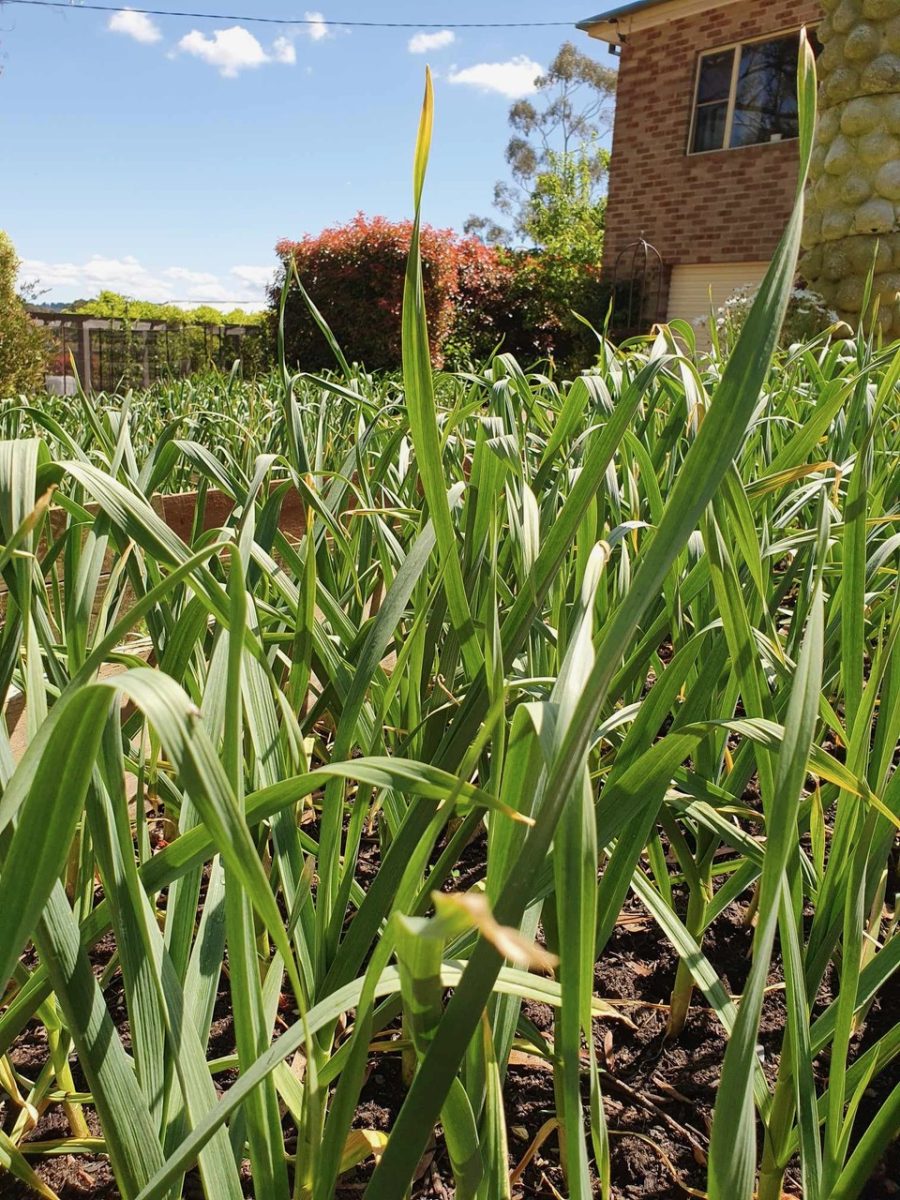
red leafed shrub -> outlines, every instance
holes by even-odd
[[[395,368],[400,364],[400,327],[405,270],[412,232],[412,222],[392,222],[380,217],[368,219],[361,213],[346,225],[333,227],[297,242],[282,240],[275,249],[285,265],[292,259],[305,289],[325,319],[348,358],[364,363],[368,369]],[[426,226],[420,231],[423,274],[433,360],[437,367],[443,363],[442,349],[453,326],[459,281],[462,240],[455,233]],[[296,288],[289,297],[285,318],[287,358],[309,369],[333,364],[333,356]]]
[[[548,356],[572,363],[585,357],[574,341],[585,338],[568,311],[575,304],[602,323],[604,306],[594,294],[577,295],[583,288],[560,286],[546,256],[488,246],[476,238],[425,226],[421,234],[422,265],[433,365],[455,367],[485,359],[498,345],[527,364]],[[305,289],[350,361],[362,362],[368,370],[397,369],[401,361],[401,316],[405,271],[412,230],[411,222],[393,222],[360,214],[348,223],[296,241],[283,240],[275,247],[285,270],[293,262]],[[310,371],[334,365],[334,357],[297,287],[289,291],[285,314],[285,348],[288,361]],[[269,293],[276,311],[282,288],[279,280]],[[582,280],[595,288],[592,272],[581,272]]]
[[[459,256],[459,284],[456,297],[455,317],[450,335],[444,348],[446,357],[456,365],[483,360],[498,347],[527,363],[553,355],[557,347],[560,322],[547,308],[539,290],[535,291],[531,274],[532,254],[485,245],[473,237],[461,240]]]

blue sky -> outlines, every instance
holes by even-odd
[[[434,225],[460,227],[470,212],[489,213],[493,183],[503,175],[508,106],[568,36],[598,56],[606,49],[573,29],[461,30],[435,38],[424,53],[412,40],[418,29],[337,31],[315,23],[302,29],[225,21],[37,9],[0,3],[0,226],[9,232],[24,263],[23,278],[37,281],[57,301],[93,294],[103,285],[148,299],[210,301],[256,300],[274,266],[273,244],[350,218],[358,211],[398,218],[410,215],[410,163],[426,62],[436,74],[436,124],[425,217]],[[147,7],[368,20],[431,22],[568,20],[589,15],[591,0],[344,0],[334,10],[285,0],[219,0],[218,4],[164,0]]]

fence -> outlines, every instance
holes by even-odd
[[[74,394],[77,377],[85,391],[111,391],[126,387],[146,387],[162,376],[184,376],[209,367],[228,370],[239,357],[246,369],[254,370],[261,365],[265,346],[265,332],[260,326],[231,324],[177,325],[167,321],[107,319],[76,313],[65,313],[30,307],[29,315],[48,335],[47,389],[57,394]]]

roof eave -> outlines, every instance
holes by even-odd
[[[666,2],[666,0],[632,0],[632,3],[625,3],[604,11],[593,17],[584,19],[577,23],[576,27],[581,30],[588,31],[593,26],[605,24],[612,24],[620,18],[629,16],[644,9],[652,7]]]
[[[619,42],[619,24],[618,19],[592,18],[578,23],[576,28],[586,33],[592,38],[611,43]]]

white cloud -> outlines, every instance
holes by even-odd
[[[447,76],[449,83],[473,86],[485,92],[493,92],[498,93],[510,99],[517,99],[531,94],[536,91],[535,79],[545,71],[540,64],[523,55],[512,58],[505,62],[477,64],[460,70],[454,69]]]
[[[80,298],[91,298],[103,290],[110,290],[142,300],[189,305],[206,302],[232,307],[257,308],[266,304],[266,287],[273,278],[274,270],[271,266],[238,265],[220,274],[176,265],[154,270],[147,268],[134,255],[117,258],[94,255],[83,262],[52,262],[34,259],[23,259],[21,279],[36,285],[40,292],[47,291],[49,300],[69,301]]]
[[[244,299],[243,295],[235,296],[234,289],[228,287],[222,283],[217,281],[201,284],[196,284],[189,287],[186,291],[187,299],[196,303],[209,304],[213,306],[219,305],[227,308],[242,307],[228,302],[234,299]]]
[[[409,52],[415,54],[422,54],[442,49],[452,44],[456,41],[455,33],[451,30],[443,30],[430,33],[422,32],[416,33],[409,41],[408,46]]]
[[[329,28],[325,21],[324,14],[319,11],[306,11],[304,15],[308,23],[305,27],[308,36],[314,41],[319,41],[332,35]]]
[[[265,288],[272,282],[274,275],[274,268],[267,266],[239,265],[231,268],[230,274],[243,283],[249,284],[252,288]]]
[[[161,274],[166,278],[191,286],[206,285],[217,285],[219,276],[208,272],[199,272],[177,266],[164,269]]]
[[[257,68],[271,62],[276,62],[291,65],[297,60],[294,48],[287,37],[279,37],[273,44],[271,53],[267,52],[255,36],[242,26],[237,25],[224,29],[214,30],[210,37],[197,30],[193,30],[180,39],[175,52],[183,52],[198,58],[219,70],[223,77],[235,78],[241,70]]]
[[[151,44],[161,41],[162,33],[158,27],[147,15],[126,8],[118,11],[111,15],[107,24],[108,30],[126,35],[143,44]]]
[[[282,36],[273,41],[271,58],[275,61],[287,65],[294,65],[296,62],[296,50],[289,38]]]
[[[24,260],[22,269],[25,276],[36,281],[39,287],[57,290],[75,291],[76,295],[88,293],[93,294],[102,289],[114,290],[134,295],[147,289],[164,291],[171,288],[171,284],[156,280],[148,270],[132,255],[117,259],[95,254],[85,262],[80,264],[70,262],[54,263],[37,260]]]

